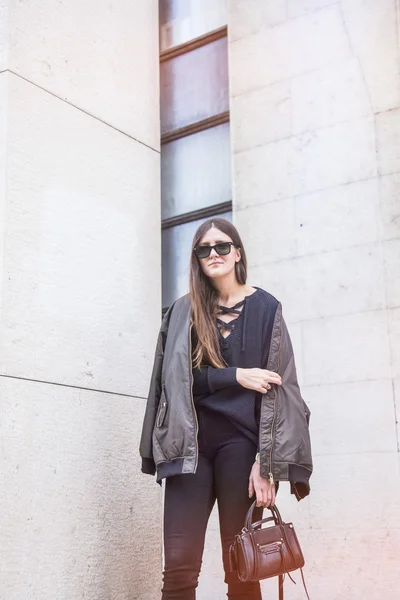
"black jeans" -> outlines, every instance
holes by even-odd
[[[195,600],[202,559],[206,529],[210,514],[216,499],[218,507],[225,581],[228,585],[228,599],[233,600],[261,600],[260,583],[242,583],[235,573],[230,572],[228,551],[234,537],[243,527],[246,513],[252,501],[248,496],[248,482],[256,451],[254,443],[243,434],[223,415],[202,408],[198,410],[199,428],[199,459],[196,473],[172,476],[166,479],[164,514],[164,540],[165,562],[162,595],[162,600]],[[262,508],[255,508],[253,515],[254,520],[262,519]]]

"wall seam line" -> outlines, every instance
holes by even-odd
[[[109,394],[115,396],[119,396],[136,399],[146,400],[148,398],[144,397],[130,394],[99,389],[80,386],[69,384],[65,384],[57,382],[41,380],[30,378],[18,376],[4,374],[0,373],[0,378],[12,379],[21,381],[25,381],[44,384],[47,385],[63,387],[71,389],[75,389],[79,390],[97,392],[95,393]]]
[[[160,150],[156,149],[135,137],[120,129],[97,116],[65,99],[45,88],[10,69],[6,69],[5,71],[1,71],[0,73],[8,72],[39,89],[66,104],[88,116],[96,120],[106,126],[136,142],[145,147],[146,147],[160,155]]]

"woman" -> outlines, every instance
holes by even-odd
[[[190,293],[178,299],[165,314],[158,338],[140,448],[143,472],[157,475],[157,482],[166,477],[164,513],[164,539],[165,561],[162,600],[194,600],[200,570],[207,522],[216,500],[218,505],[225,580],[228,585],[228,598],[232,600],[261,600],[260,583],[242,583],[229,567],[228,551],[234,537],[242,528],[246,512],[255,494],[257,502],[254,519],[261,519],[263,508],[274,504],[279,480],[291,481],[291,490],[299,500],[308,494],[312,464],[308,425],[310,412],[301,397],[297,381],[291,342],[282,315],[280,303],[264,289],[248,285],[246,256],[238,231],[228,220],[214,217],[201,224],[194,236],[190,262]]]

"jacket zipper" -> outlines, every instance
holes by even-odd
[[[270,450],[270,460],[269,464],[270,468],[270,472],[268,474],[270,483],[272,484],[274,483],[272,462],[273,454],[273,432],[275,424],[276,418],[276,387],[274,387],[274,411],[273,420],[271,426],[270,441],[271,439]],[[278,356],[278,360],[277,373],[280,366],[280,356],[282,340],[282,313],[280,316],[281,321],[280,322],[280,338]]]
[[[159,427],[161,426],[163,421],[165,417],[167,403],[165,398],[164,401],[162,403],[158,416],[156,426]]]
[[[274,480],[272,470],[272,466],[273,444],[273,431],[275,423],[276,417],[276,391],[274,388],[274,411],[273,420],[271,426],[270,441],[271,439],[270,448],[270,460],[269,464],[270,468],[269,477],[270,484],[274,484]]]
[[[198,456],[199,452],[198,445],[198,430],[199,428],[197,414],[195,407],[193,395],[193,381],[192,366],[191,368],[192,362],[192,341],[191,332],[193,325],[191,322],[189,329],[189,335],[190,357],[189,361],[190,377],[191,384],[190,385],[191,395],[191,399],[196,425],[196,456],[195,467],[194,472],[196,472],[198,463]]]

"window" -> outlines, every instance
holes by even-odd
[[[229,124],[226,123],[176,140],[163,145],[162,150],[162,168],[161,172],[162,192],[162,218],[164,219],[208,206],[223,202],[231,198],[231,177]]]
[[[228,0],[159,0],[159,6],[160,28],[160,45],[161,51],[184,44],[192,40],[226,25],[227,19],[227,4]]]
[[[162,249],[162,288],[164,312],[176,298],[188,292],[189,282],[190,245],[195,231],[202,222],[210,217],[220,215],[230,220],[232,215],[231,171],[229,113],[227,30],[227,0],[159,0],[160,18],[160,54],[161,123]]]
[[[229,99],[227,69],[227,38],[225,37],[161,63],[161,128],[162,134],[181,128],[227,111],[229,107]]]

